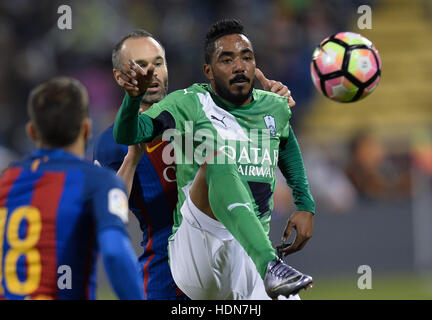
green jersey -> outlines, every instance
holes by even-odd
[[[231,161],[236,164],[238,173],[253,202],[253,209],[268,235],[269,229],[270,214],[273,208],[273,199],[272,195],[275,187],[275,170],[278,164],[280,141],[288,138],[290,131],[289,121],[291,116],[291,112],[286,98],[270,92],[253,89],[252,100],[248,105],[240,106],[231,104],[214,94],[209,84],[195,84],[186,89],[175,91],[158,103],[154,104],[144,114],[155,120],[164,123],[164,128],[173,130],[164,130],[164,139],[171,139],[175,152],[175,160],[166,153],[168,161],[175,161],[177,167],[178,203],[174,215],[174,222],[173,233],[178,229],[182,219],[180,209],[186,198],[185,189],[193,180],[205,157],[214,151],[219,151],[224,156],[214,159],[214,161]]]
[[[175,163],[177,167],[178,202],[174,214],[173,235],[182,222],[181,208],[186,199],[187,193],[201,165],[206,162],[206,176],[209,202],[215,216],[227,229],[245,250],[255,264],[260,275],[264,279],[268,263],[277,257],[268,236],[269,230],[270,213],[273,207],[272,197],[275,185],[275,169],[278,165],[292,191],[297,209],[314,213],[315,207],[310,191],[299,146],[289,123],[291,112],[286,99],[270,92],[253,90],[250,104],[243,106],[233,105],[216,96],[208,84],[195,84],[188,88],[174,92],[142,114],[138,115],[142,97],[132,97],[126,94],[115,120],[113,134],[117,143],[130,145],[153,140],[161,134],[164,139],[173,141],[168,145],[176,151],[165,147],[162,154],[162,160],[168,164]]]

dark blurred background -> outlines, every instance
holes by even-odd
[[[154,34],[165,47],[169,72],[169,91],[184,88],[195,82],[205,81],[202,71],[204,36],[209,25],[221,18],[237,18],[243,22],[255,48],[257,64],[268,78],[281,81],[289,87],[297,104],[293,109],[293,125],[301,145],[312,190],[317,203],[314,236],[303,250],[287,258],[290,264],[314,276],[317,288],[303,295],[303,299],[378,298],[432,298],[432,231],[432,178],[432,35],[432,0],[326,0],[277,0],[273,1],[245,0],[204,1],[200,0],[139,1],[106,0],[62,1],[0,0],[0,171],[33,148],[23,129],[27,120],[26,101],[29,90],[38,83],[54,76],[65,75],[76,77],[90,90],[91,116],[94,122],[94,137],[111,124],[123,96],[112,76],[111,51],[116,42],[135,28],[143,28]],[[379,51],[383,62],[382,78],[377,90],[363,101],[350,104],[340,104],[321,97],[312,85],[309,68],[312,52],[319,42],[329,35],[341,31],[359,32],[372,41]],[[277,245],[286,221],[293,209],[289,190],[280,177],[275,195],[276,206],[272,222],[272,239]],[[373,290],[357,289],[358,269],[360,265],[369,265],[373,272]],[[64,4],[72,7],[72,30],[59,30],[57,8]],[[357,21],[361,15],[356,11],[361,4],[372,7],[372,29],[358,30]],[[113,297],[101,270],[100,298]],[[129,228],[138,253],[140,237],[136,221],[132,221]],[[92,144],[86,156],[91,160]]]
[[[249,1],[243,0],[229,1],[173,0],[163,1],[121,0],[59,1],[38,1],[36,6],[33,1],[19,0],[15,1],[1,0],[0,5],[0,46],[3,58],[0,63],[0,95],[1,111],[0,142],[2,146],[20,155],[32,149],[22,129],[26,119],[25,105],[28,91],[36,84],[56,75],[68,75],[76,77],[84,83],[90,92],[92,113],[95,123],[95,135],[109,125],[117,109],[123,94],[113,81],[111,63],[111,52],[114,45],[125,35],[135,28],[144,28],[156,36],[165,47],[169,69],[169,91],[180,89],[193,83],[205,81],[202,71],[204,36],[209,26],[220,18],[237,18],[243,22],[254,45],[257,57],[257,64],[270,76],[283,82],[291,88],[299,105],[298,114],[306,113],[313,89],[308,70],[311,53],[316,45],[327,35],[345,29],[355,14],[360,1]],[[72,30],[59,30],[57,23],[58,17],[57,9],[62,3],[72,7],[73,19]],[[297,114],[294,121],[301,121]]]

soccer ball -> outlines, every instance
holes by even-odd
[[[350,32],[341,32],[324,39],[314,51],[311,64],[311,74],[313,82],[316,88],[327,97],[335,101],[342,102],[353,102],[362,99],[371,93],[378,85],[380,78],[382,64],[378,52],[371,41],[359,34]]]

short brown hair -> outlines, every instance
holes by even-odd
[[[118,70],[122,70],[122,68],[120,58],[120,52],[123,45],[125,41],[129,39],[146,38],[151,38],[153,39],[164,49],[160,41],[147,31],[142,29],[138,29],[131,32],[122,38],[114,47],[112,53],[112,64],[114,69]]]
[[[86,88],[77,79],[66,77],[58,77],[50,80],[39,85],[31,91],[28,100],[28,113],[31,121],[35,127],[41,141],[46,144],[53,147],[65,147],[75,142],[81,129],[83,121],[88,115],[88,106],[89,100]]]

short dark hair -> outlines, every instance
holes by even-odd
[[[114,47],[112,53],[112,64],[114,69],[121,70],[120,56],[120,52],[123,45],[125,41],[131,38],[133,39],[149,37],[152,38],[164,49],[164,48],[158,39],[157,39],[149,32],[143,29],[138,29],[131,32],[122,38]]]
[[[43,143],[53,147],[65,147],[75,142],[81,129],[83,121],[88,115],[88,106],[89,100],[86,88],[77,79],[66,77],[58,77],[50,80],[39,85],[31,91],[28,100],[28,113],[31,121],[35,127],[40,139]]]
[[[235,34],[242,34],[246,36],[248,35],[244,32],[244,27],[239,20],[233,19],[225,19],[217,22],[212,25],[209,29],[206,35],[204,48],[205,54],[205,63],[209,64],[211,61],[211,57],[214,52],[215,48],[215,41],[221,37],[226,35]]]

